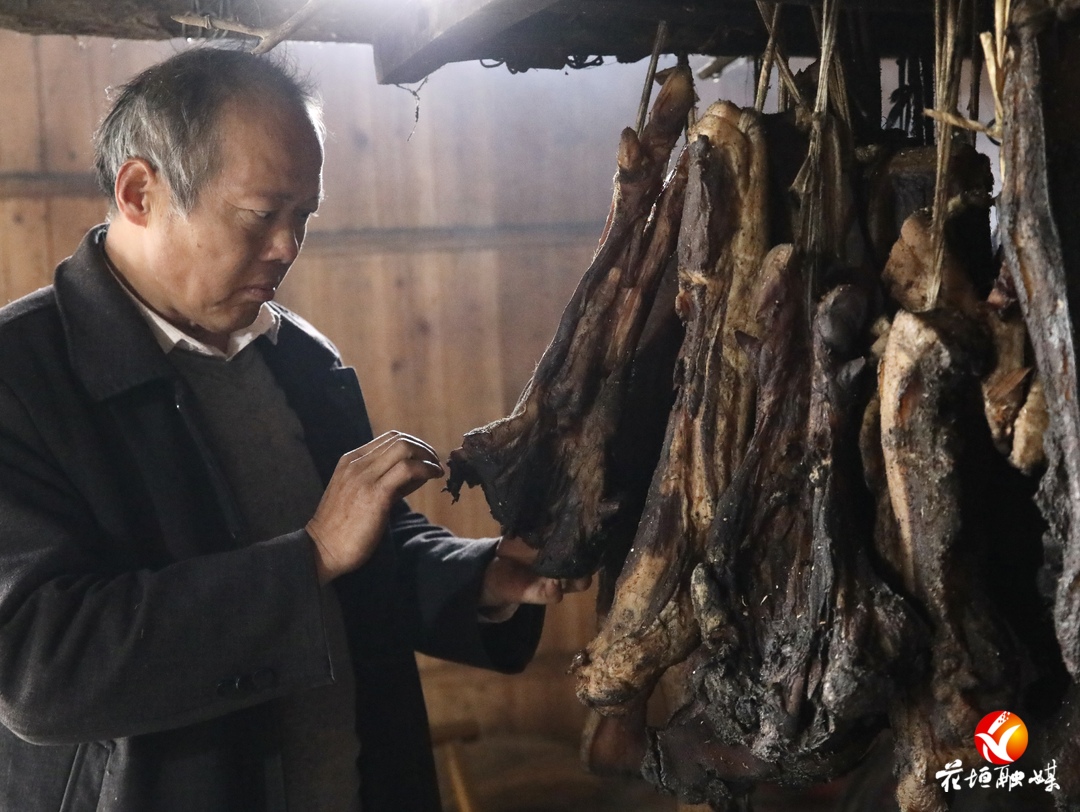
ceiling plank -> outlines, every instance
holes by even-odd
[[[204,0],[30,0],[0,0],[0,27],[31,34],[59,34],[101,36],[124,39],[161,39],[179,37],[219,39],[224,32],[182,25],[172,19],[173,15],[192,13],[219,16],[217,9],[227,6],[228,14],[221,19],[258,28],[273,28],[290,17],[304,5],[305,0],[231,0],[227,3]],[[290,35],[290,39],[319,41],[370,42],[370,33],[385,14],[382,3],[370,3],[353,0],[328,0],[311,19]]]
[[[385,84],[409,83],[419,81],[444,64],[481,51],[484,43],[513,25],[553,5],[556,0],[410,0],[401,5],[374,36],[374,56],[378,82]]]

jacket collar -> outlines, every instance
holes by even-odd
[[[74,254],[57,267],[54,282],[56,299],[67,342],[72,367],[93,399],[101,401],[151,381],[176,377],[175,373],[157,343],[149,326],[107,267],[104,251],[105,225],[89,230]]]
[[[58,266],[54,279],[55,294],[66,338],[72,367],[93,399],[101,401],[152,381],[175,378],[176,374],[142,315],[108,268],[104,252],[105,225],[100,225],[89,231],[74,254]],[[277,348],[289,368],[312,375],[341,366],[335,347],[304,320],[277,304],[270,304],[281,319]]]

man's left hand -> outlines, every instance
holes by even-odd
[[[560,602],[565,594],[582,591],[591,586],[591,575],[578,579],[562,579],[550,578],[538,575],[532,567],[538,552],[530,547],[521,539],[514,537],[503,537],[499,542],[494,559],[489,564],[485,573],[480,596],[480,605],[486,619],[497,622],[508,620],[522,603],[535,604],[554,604]]]

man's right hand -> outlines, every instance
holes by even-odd
[[[342,456],[314,515],[306,527],[315,544],[317,570],[320,583],[324,584],[345,573],[357,568],[369,558],[383,537],[391,508],[399,500],[416,490],[428,480],[444,475],[436,451],[420,439],[392,430]]]

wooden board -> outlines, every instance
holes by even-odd
[[[42,170],[41,145],[39,76],[36,41],[32,38],[0,30],[0,63],[3,67],[5,83],[3,115],[0,115],[0,172],[33,172]]]
[[[40,200],[16,200],[0,201],[0,303],[5,303],[51,282],[51,270],[49,266],[47,202]]]
[[[373,39],[375,63],[379,81],[386,84],[417,82],[443,65],[464,55],[478,55],[484,52],[485,43],[512,26],[553,4],[556,0],[407,0],[393,9],[379,26]]]
[[[329,135],[326,147],[326,201],[311,230],[335,232],[358,229],[400,229],[471,226],[595,223],[604,219],[610,199],[619,131],[634,121],[643,75],[642,67],[622,66],[604,74],[595,72],[510,74],[503,69],[490,70],[474,65],[448,65],[419,90],[419,102],[403,88],[377,86],[366,48],[351,45],[320,49],[308,46],[294,50],[300,64],[321,86]]]

